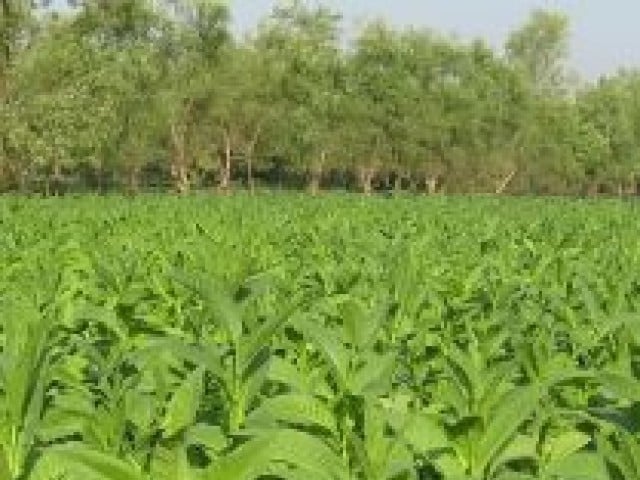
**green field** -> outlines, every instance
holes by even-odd
[[[333,195],[320,197],[266,194],[255,196],[25,198],[0,198],[0,479],[17,480],[170,480],[301,479],[426,480],[636,480],[640,478],[640,209],[633,202],[544,199],[452,198],[369,198]]]

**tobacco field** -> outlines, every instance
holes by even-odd
[[[371,198],[334,194],[316,198],[292,194],[243,196],[24,198],[0,198],[0,479],[15,480],[419,480],[638,480],[640,475],[640,230],[638,204],[614,200],[460,198]]]

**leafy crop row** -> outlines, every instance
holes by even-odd
[[[227,198],[92,198],[47,200],[3,199],[0,207],[0,478],[14,480],[129,480],[252,479],[637,480],[640,476],[640,279],[637,210],[633,204],[548,200],[323,198],[262,196]]]

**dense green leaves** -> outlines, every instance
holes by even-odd
[[[428,192],[570,194],[637,193],[640,125],[640,84],[637,72],[614,73],[593,84],[577,85],[567,72],[569,19],[555,11],[534,10],[528,20],[509,35],[502,54],[480,39],[464,41],[426,29],[399,29],[383,21],[367,22],[346,41],[339,12],[306,0],[276,2],[271,14],[243,38],[233,38],[228,6],[215,0],[132,0],[75,2],[74,9],[36,9],[26,0],[3,0],[0,33],[0,190],[34,191],[55,194],[76,190],[138,190],[142,183],[186,194],[192,187],[217,187],[226,192],[239,183],[254,191],[255,184],[299,188],[306,184],[314,194],[323,186],[369,192],[394,189]]]
[[[0,243],[0,474],[9,480],[97,479],[177,479],[260,478],[304,479],[635,480],[639,475],[640,421],[637,238],[636,206],[620,202],[472,199],[371,199],[262,196],[182,199],[164,197],[29,200],[7,197],[0,204],[3,232]]]

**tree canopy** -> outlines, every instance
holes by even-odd
[[[53,10],[43,2],[0,0],[0,189],[59,193],[71,190],[139,189],[151,185],[184,193],[193,188],[254,188],[255,184],[295,188],[346,188],[367,193],[383,189],[460,193],[518,193],[545,194],[638,193],[640,177],[640,72],[620,71],[591,84],[574,82],[567,66],[570,25],[567,17],[555,11],[533,10],[528,20],[509,35],[501,52],[491,48],[482,40],[462,41],[428,29],[398,28],[379,20],[364,25],[348,45],[343,39],[341,13],[301,0],[281,2],[244,38],[233,36],[227,6],[212,0],[90,0],[70,2],[72,8]]]

